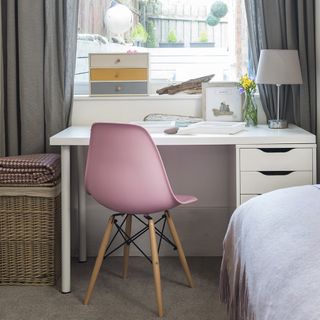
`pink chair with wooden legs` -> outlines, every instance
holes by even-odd
[[[85,306],[89,303],[103,259],[122,245],[108,253],[108,249],[117,234],[123,236],[124,254],[123,278],[127,276],[128,267],[129,247],[131,243],[141,250],[134,241],[148,230],[150,234],[151,260],[147,257],[152,262],[159,317],[164,316],[158,250],[156,235],[160,237],[159,246],[162,239],[175,247],[178,251],[180,261],[187,278],[189,286],[193,288],[193,280],[185,257],[184,252],[169,210],[182,204],[189,204],[197,201],[196,197],[185,195],[175,195],[171,187],[160,155],[152,139],[146,130],[139,126],[127,124],[97,123],[92,126],[90,142],[88,153],[85,180],[87,190],[95,200],[107,208],[119,213],[110,217],[102,240],[84,300]],[[144,225],[144,229],[131,236],[131,225],[133,216]],[[174,243],[162,233],[167,221]],[[158,212],[164,212],[163,216],[155,222],[151,215]],[[117,220],[118,216],[126,214],[123,222],[119,225]],[[117,228],[116,234],[109,243],[113,226]],[[162,230],[158,229],[156,224],[163,220]],[[121,229],[125,222],[125,230]]]

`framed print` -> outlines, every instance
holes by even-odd
[[[202,106],[203,116],[206,121],[242,121],[242,115],[241,111],[242,107],[242,97],[237,86],[237,82],[213,82],[202,84]]]

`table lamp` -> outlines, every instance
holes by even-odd
[[[280,119],[280,86],[284,84],[302,84],[302,78],[298,52],[297,50],[287,50],[269,49],[261,50],[258,66],[256,78],[256,84],[275,84],[277,87],[277,108],[276,119],[269,120],[269,128],[274,129],[280,129],[287,128],[288,124],[286,120]]]

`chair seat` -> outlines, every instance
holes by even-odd
[[[176,195],[175,193],[175,202],[173,205],[165,207],[166,206],[152,205],[146,206],[137,210],[136,207],[133,211],[128,208],[123,208],[123,210],[118,211],[120,212],[124,212],[127,214],[133,214],[138,215],[140,214],[147,215],[163,211],[174,208],[180,205],[184,205],[193,203],[199,200],[195,197],[190,195]]]
[[[180,204],[188,204],[196,202],[198,199],[196,197],[189,195],[175,195],[176,198]]]

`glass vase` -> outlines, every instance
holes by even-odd
[[[254,97],[255,96],[251,93],[246,92],[245,94],[245,98],[243,106],[242,115],[243,121],[247,123],[246,124],[247,127],[252,126],[257,126],[257,106]]]

